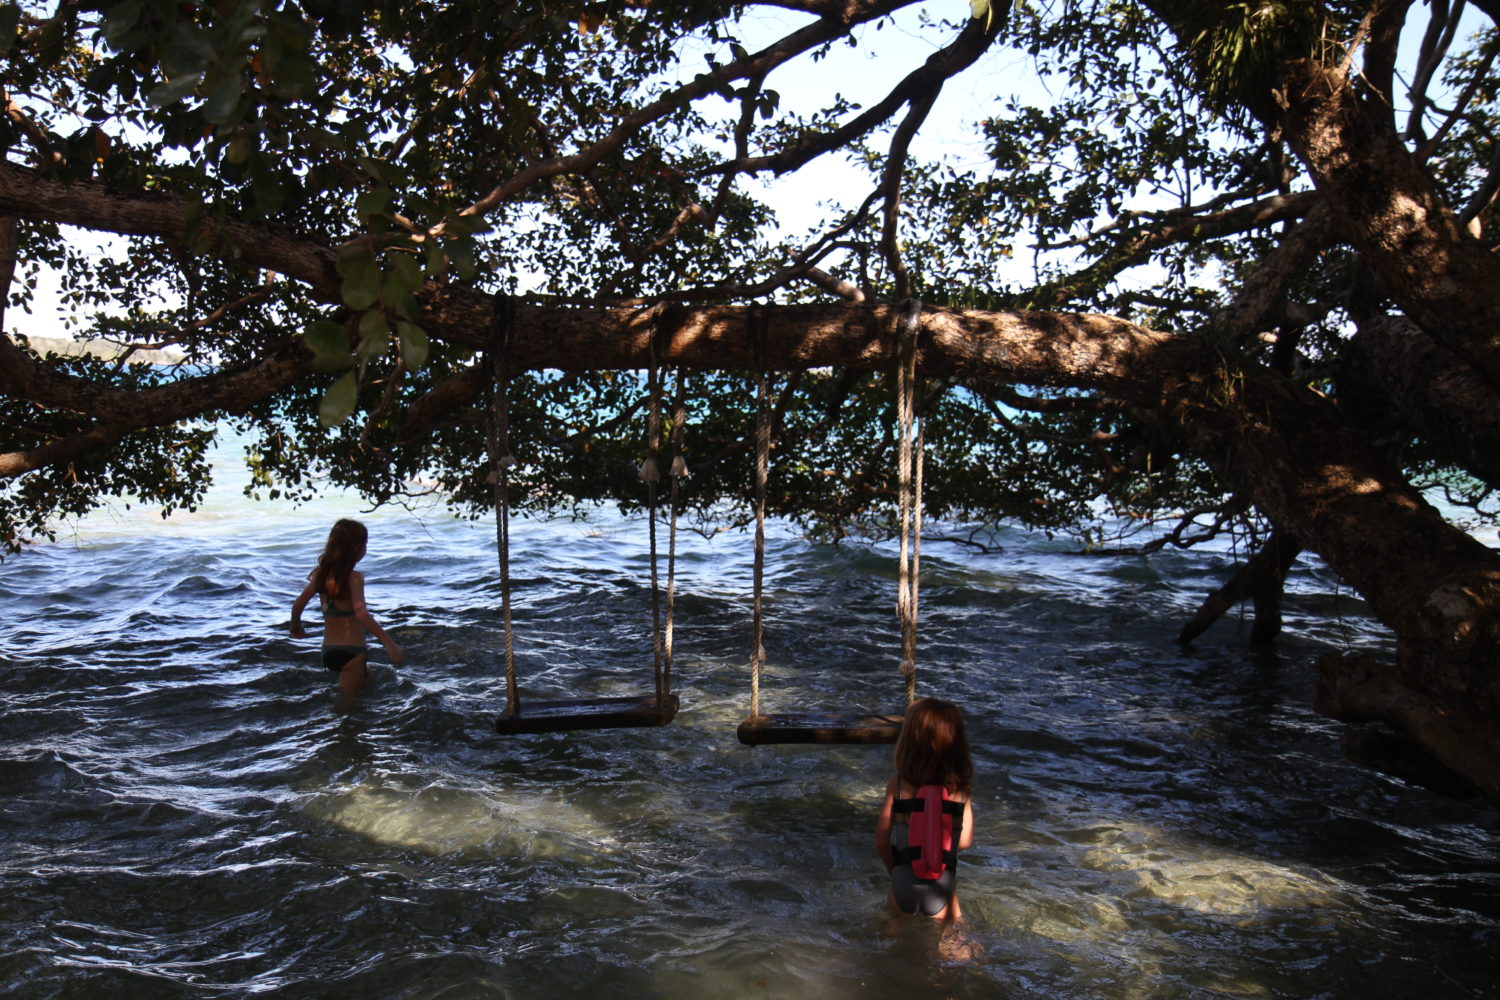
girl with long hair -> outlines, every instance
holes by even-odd
[[[958,920],[963,916],[956,892],[956,852],[971,846],[973,833],[971,796],[972,766],[961,713],[956,705],[937,698],[922,698],[908,708],[895,749],[895,773],[890,777],[875,833],[876,850],[891,877],[887,905],[893,911],[910,914],[921,913],[937,919]]]
[[[365,525],[350,519],[341,519],[333,526],[315,569],[309,574],[308,583],[292,604],[291,637],[302,638],[306,635],[301,620],[301,613],[314,596],[318,596],[325,621],[323,643],[323,663],[326,669],[337,673],[340,689],[349,696],[357,694],[368,675],[365,634],[372,634],[382,643],[392,664],[402,662],[402,650],[378,624],[365,604],[363,575],[353,568],[365,554],[368,536]]]

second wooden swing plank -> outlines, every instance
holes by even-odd
[[[740,742],[750,746],[785,744],[888,744],[896,742],[904,717],[899,714],[850,716],[828,714],[783,714],[754,716],[746,719],[738,726],[737,734]]]
[[[679,707],[679,697],[670,693],[659,700],[653,693],[645,695],[548,701],[523,700],[516,715],[506,714],[496,719],[496,730],[501,734],[528,734],[604,728],[623,728],[663,726],[672,721]]]

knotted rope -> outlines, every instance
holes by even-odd
[[[772,425],[768,371],[766,367],[766,342],[768,321],[766,312],[762,310],[752,344],[758,371],[755,473],[755,527],[753,577],[753,633],[751,657],[751,701],[750,716],[754,718],[760,716],[760,683],[765,654],[763,644],[763,577],[765,550],[765,513]]]
[[[922,512],[923,434],[917,424],[915,411],[917,349],[922,303],[916,299],[908,299],[899,326],[897,375],[898,459],[898,497],[900,542],[897,611],[902,633],[900,672],[905,678],[908,705],[915,700],[920,545]]]

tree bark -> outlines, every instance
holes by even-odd
[[[1339,393],[1342,404],[1361,425],[1370,428],[1371,435],[1416,433],[1446,462],[1463,469],[1486,483],[1500,483],[1500,390],[1461,359],[1429,338],[1402,316],[1383,315],[1361,323],[1340,361]]]
[[[1287,139],[1307,167],[1341,227],[1406,315],[1432,338],[1475,367],[1495,386],[1500,387],[1500,275],[1500,263],[1457,220],[1426,172],[1409,156],[1391,122],[1389,108],[1359,97],[1351,80],[1335,69],[1301,59],[1285,66],[1286,110],[1284,117]]]

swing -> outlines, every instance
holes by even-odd
[[[664,726],[672,721],[679,707],[679,697],[671,692],[671,675],[676,531],[679,479],[687,474],[682,454],[682,431],[685,413],[682,373],[678,370],[674,417],[670,528],[665,623],[657,574],[658,557],[656,524],[657,488],[660,478],[655,462],[660,448],[661,417],[660,350],[657,331],[653,331],[649,374],[650,412],[648,436],[649,455],[641,468],[641,478],[647,482],[653,628],[654,692],[633,695],[546,701],[522,700],[518,690],[513,641],[508,546],[508,474],[516,462],[508,449],[507,376],[505,366],[514,302],[509,296],[496,295],[494,342],[496,358],[486,351],[486,361],[494,391],[489,433],[497,514],[497,549],[500,567],[507,696],[506,712],[496,720],[496,731],[503,735],[602,729]]]
[[[754,603],[750,714],[737,728],[739,742],[752,746],[780,744],[887,744],[897,742],[904,714],[860,715],[814,714],[760,714],[760,681],[764,659],[762,603],[765,503],[771,434],[768,377],[762,364],[758,392],[756,475],[757,506],[753,578]],[[897,607],[902,629],[902,655],[900,671],[904,676],[907,706],[915,700],[915,668],[918,574],[922,509],[922,432],[914,416],[916,347],[921,301],[909,300],[901,325],[897,371],[897,401],[899,429],[898,482],[900,532],[900,566]]]

